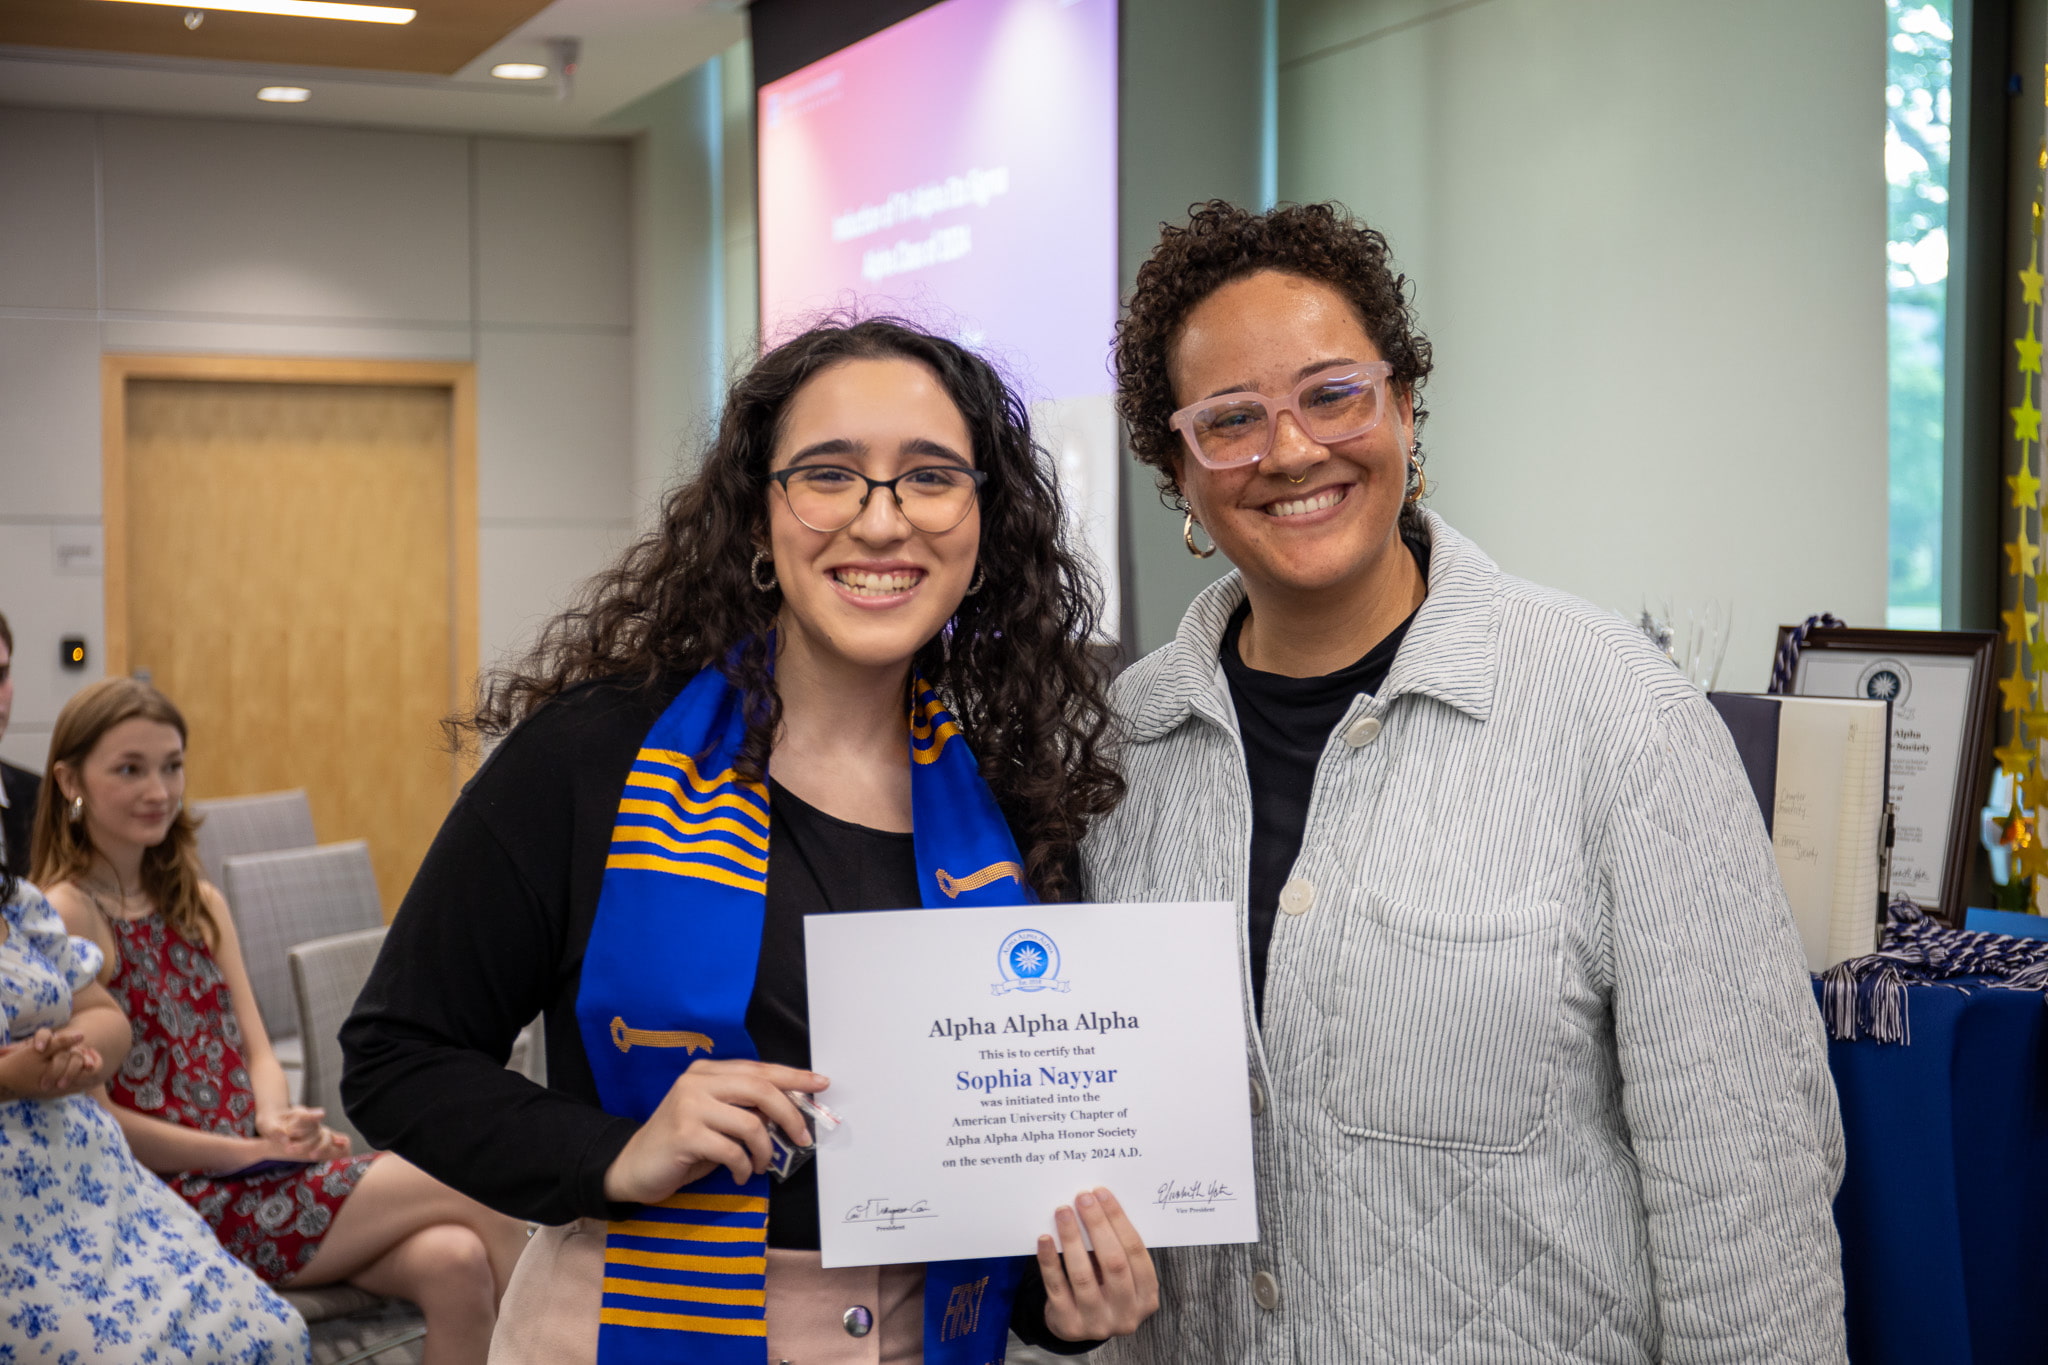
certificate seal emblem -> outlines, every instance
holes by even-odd
[[[1037,929],[1016,930],[1003,940],[998,953],[998,965],[1003,979],[992,987],[992,994],[1002,994],[1014,991],[1036,992],[1048,989],[1065,992],[1070,984],[1057,978],[1060,961],[1059,949],[1051,937]]]
[[[1859,693],[1867,699],[1890,702],[1896,705],[1903,705],[1911,695],[1911,672],[1899,659],[1881,658],[1866,666],[1858,682]]]

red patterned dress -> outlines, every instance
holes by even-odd
[[[110,990],[131,1021],[134,1043],[123,1066],[107,1087],[114,1102],[146,1115],[207,1132],[246,1137],[255,1136],[255,1100],[241,1050],[241,1034],[224,976],[207,946],[188,942],[154,913],[136,921],[111,921],[121,956]],[[287,1167],[243,1178],[188,1172],[164,1177],[211,1225],[221,1243],[269,1284],[286,1286],[312,1259],[338,1210],[377,1155],[371,1154]]]

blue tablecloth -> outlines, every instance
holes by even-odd
[[[1911,1045],[1831,1042],[1830,1057],[1845,1128],[1847,1168],[1835,1211],[1843,1245],[1849,1349],[1852,1365],[2048,1365],[2048,1003],[2043,993],[1994,989],[1966,980],[1962,991],[1923,984],[1907,988]]]

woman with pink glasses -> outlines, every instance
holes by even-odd
[[[1138,280],[1117,344],[1120,403],[1137,456],[1155,470],[1193,555],[1224,554],[1236,570],[1195,599],[1173,641],[1123,674],[1112,699],[1128,728],[1126,800],[1083,844],[1086,882],[1098,900],[1235,900],[1243,924],[1262,1241],[1157,1252],[1160,1312],[1104,1354],[1115,1361],[1841,1361],[1844,1351],[1839,1255],[1830,1209],[1843,1149],[1819,1020],[1760,815],[1726,730],[1702,697],[1621,618],[1505,574],[1476,546],[1423,506],[1421,390],[1433,363],[1384,237],[1327,204],[1252,213],[1215,201],[1165,233]]]

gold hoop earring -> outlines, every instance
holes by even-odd
[[[1184,542],[1189,553],[1199,559],[1206,559],[1216,554],[1216,547],[1213,541],[1207,549],[1197,548],[1193,538],[1193,530],[1196,524],[1191,509],[1185,515],[1183,531]]]
[[[1411,457],[1409,464],[1411,487],[1406,499],[1409,504],[1417,503],[1427,492],[1427,478],[1418,461]]]

